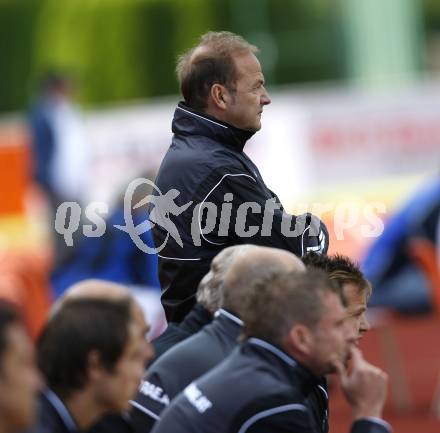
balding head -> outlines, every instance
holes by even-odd
[[[65,293],[62,299],[64,301],[71,299],[80,299],[78,298],[113,300],[118,300],[122,298],[131,298],[132,296],[129,290],[126,286],[119,284],[103,280],[91,279],[82,281],[71,286]]]
[[[305,272],[305,266],[300,259],[293,254],[284,250],[266,247],[255,247],[245,255],[242,255],[235,260],[225,275],[223,288],[224,300],[223,306],[241,315],[243,310],[246,306],[245,301],[249,294],[249,292],[257,283],[270,285],[271,280],[277,275],[284,273],[295,272]]]
[[[177,65],[176,70],[180,85],[181,91],[187,105],[198,111],[205,111],[208,105],[207,101],[212,85],[216,83],[220,84],[232,89],[235,85],[238,76],[238,72],[235,65],[234,55],[247,52],[256,53],[258,49],[239,36],[230,32],[209,32],[201,36],[199,44],[180,56]]]
[[[61,298],[53,306],[50,314],[50,318],[64,307],[63,306],[73,300],[79,300],[83,299],[113,301],[117,302],[126,300],[129,301],[132,307],[132,315],[134,320],[147,331],[149,330],[149,326],[145,319],[145,315],[143,309],[135,299],[128,288],[123,285],[108,281],[95,279],[90,279],[88,280],[84,280],[69,287]]]
[[[64,304],[70,300],[75,299],[116,300],[127,299],[135,303],[134,299],[126,286],[108,281],[95,279],[91,279],[87,280],[84,280],[70,286],[51,308],[50,315],[51,318]]]
[[[249,253],[254,249],[259,248],[252,245],[241,245],[237,246],[234,246],[223,249],[211,262],[210,270],[200,282],[197,293],[197,302],[203,305],[212,314],[222,306],[223,302],[223,281],[226,273],[234,261],[240,257]]]
[[[144,338],[151,328],[145,316],[144,311],[140,305],[135,299],[128,288],[123,285],[103,280],[89,279],[80,282],[69,287],[64,294],[56,303],[52,308],[49,318],[45,328],[50,329],[55,321],[67,315],[68,317],[70,311],[80,305],[90,305],[90,309],[95,307],[102,310],[103,306],[113,304],[118,308],[126,304],[130,310],[130,328],[133,335],[136,335],[136,347],[140,348],[140,352],[144,358],[145,362],[149,361],[154,355],[154,347]]]

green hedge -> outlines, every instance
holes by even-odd
[[[59,68],[71,72],[79,83],[81,103],[93,105],[178,93],[174,72],[175,59],[178,54],[193,45],[200,35],[209,30],[230,30],[242,34],[263,49],[261,55],[270,83],[286,83],[334,78],[342,73],[338,68],[341,60],[334,54],[338,36],[334,31],[336,21],[326,1],[320,0],[0,0],[0,51],[2,55],[0,66],[0,111],[23,109],[28,103],[32,88],[42,71]]]
[[[32,56],[35,19],[37,8],[37,0],[0,0],[0,111],[5,111],[20,108],[24,106],[28,96],[30,73],[33,66],[33,60]]]

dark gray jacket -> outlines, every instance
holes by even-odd
[[[304,216],[294,234],[297,218],[285,213],[279,199],[265,184],[258,169],[243,151],[246,141],[252,136],[252,132],[241,130],[210,117],[193,111],[183,103],[178,103],[172,125],[173,136],[172,143],[161,164],[155,183],[154,199],[149,212],[153,225],[153,236],[159,259],[159,278],[163,292],[162,301],[168,321],[180,322],[195,303],[195,295],[199,282],[208,271],[212,258],[226,247],[245,243],[286,249],[301,257],[307,248],[326,253],[328,246],[328,235],[325,227],[317,218],[314,222],[315,236],[310,234],[310,216]],[[240,213],[246,218],[236,218]],[[244,203],[253,203],[249,207]]]
[[[242,327],[242,321],[237,317],[226,310],[220,309],[212,323],[206,326],[198,333],[178,344],[168,351],[149,367],[147,374],[140,386],[140,390],[132,403],[131,419],[136,431],[140,433],[146,433],[150,431],[154,423],[159,419],[162,412],[169,404],[171,400],[193,381],[207,372],[226,358],[238,344],[237,340]]]
[[[322,427],[318,425],[309,405],[308,398],[312,389],[316,387],[319,379],[278,348],[262,340],[251,338],[245,342],[222,363],[201,378],[191,383],[171,404],[163,413],[161,419],[151,431],[155,433],[320,433]],[[383,420],[367,418],[353,422],[351,433],[390,433],[390,428]]]

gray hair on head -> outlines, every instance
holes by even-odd
[[[223,306],[223,281],[227,271],[235,259],[256,247],[252,245],[239,245],[237,246],[233,246],[223,249],[218,255],[214,257],[211,263],[210,270],[203,278],[199,284],[196,296],[197,302],[204,306],[209,311],[213,314],[213,313]]]

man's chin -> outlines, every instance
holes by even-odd
[[[327,370],[328,371],[324,374],[336,374],[338,370],[337,370],[336,366],[332,363]]]
[[[336,361],[332,361],[328,364],[327,369],[327,371],[323,374],[333,374],[337,373],[338,370],[336,364],[338,364],[342,361],[338,360]]]
[[[247,130],[254,133],[258,132],[261,128],[261,123],[257,124],[259,125],[255,125],[251,127],[247,128]]]

